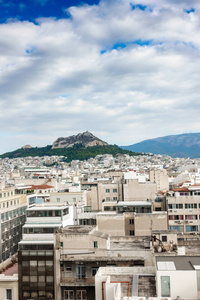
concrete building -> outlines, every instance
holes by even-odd
[[[157,191],[165,191],[165,192],[169,190],[169,180],[168,176],[167,171],[166,169],[159,169],[153,168],[155,169],[151,169],[149,173],[149,178],[150,182],[155,183],[156,183],[157,187]]]
[[[123,212],[119,213],[113,212],[103,212],[97,214],[97,229],[104,232],[109,234],[112,236],[151,236],[153,230],[167,230],[168,226],[167,213],[165,212],[142,213],[128,212]]]
[[[87,206],[91,207],[92,212],[93,211],[101,211],[103,206],[103,203],[111,201],[116,202],[123,199],[122,186],[122,184],[118,182],[113,182],[109,181],[107,182],[83,182],[82,185],[82,189],[87,190]]]
[[[1,220],[0,233],[0,262],[1,262],[9,258],[13,254],[17,253],[18,248],[18,244],[22,237],[22,226],[24,225],[27,205],[26,200],[26,195],[16,195],[14,187],[6,189],[0,190],[0,216]]]
[[[23,228],[23,238],[19,245],[18,257],[19,271],[19,300],[32,299],[36,300],[55,299],[54,290],[54,250],[54,233],[58,231],[62,227],[73,224],[74,220],[73,206],[68,206],[64,205],[58,206],[52,206],[47,204],[39,205],[27,209],[27,221]]]
[[[111,244],[110,235],[99,231],[88,226],[70,226],[63,229],[62,232],[55,233],[55,248],[54,265],[56,277],[55,282],[55,296],[56,300],[67,299],[71,299],[76,300],[80,299],[85,300],[95,300],[95,277],[96,273],[100,267],[113,266],[120,267],[141,266],[152,265],[151,249],[145,251],[144,247],[135,249],[132,241],[127,241],[124,237],[124,241],[112,242]]]
[[[124,201],[141,201],[145,200],[146,201],[147,199],[152,200],[154,199],[157,191],[157,187],[156,183],[147,182],[143,183],[141,183],[136,179],[126,179],[123,185],[123,189]]]
[[[156,267],[157,297],[169,297],[172,299],[200,299],[200,256],[164,256],[162,257],[156,257]]]

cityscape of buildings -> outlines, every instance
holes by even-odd
[[[0,215],[1,219],[0,240],[0,299],[9,300],[69,300],[115,300],[200,299],[200,159],[174,158],[164,155],[149,155],[130,156],[126,154],[120,154],[115,157],[106,154],[99,155],[86,161],[72,161],[66,164],[60,156],[33,157],[10,159],[0,159]]]

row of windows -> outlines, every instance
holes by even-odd
[[[104,206],[104,211],[116,211],[116,206]]]
[[[183,209],[183,204],[168,204],[168,209]],[[185,209],[197,209],[197,203],[187,203],[184,205]],[[200,202],[199,204],[199,209],[200,207]]]
[[[9,230],[14,228],[21,224],[24,225],[25,221],[25,215],[23,215],[21,216],[16,218],[1,224],[1,226],[2,232],[6,231],[10,231]]]
[[[106,189],[106,193],[110,193],[110,189]],[[117,193],[117,189],[113,189],[113,193]]]
[[[113,201],[111,200],[116,201],[119,199],[117,197],[109,198],[111,197],[106,197],[106,199],[104,200],[109,201]]]
[[[193,192],[180,192],[179,195],[182,196],[190,196],[188,195],[193,196],[200,196],[200,191],[196,192],[198,191],[191,193]]]
[[[24,228],[23,231],[25,234],[33,234],[31,233],[35,234],[46,233],[44,234],[49,233],[55,233],[57,232],[59,228],[58,227],[56,228]]]
[[[188,232],[198,232],[198,226],[194,225],[188,225],[186,226],[185,227],[185,231]],[[184,230],[183,226],[177,226],[173,225],[175,226],[169,226],[169,230],[177,230],[179,232],[183,232]]]
[[[0,196],[0,198],[4,198],[7,197],[15,195],[14,194],[14,192],[12,191],[8,192],[4,192],[2,193],[1,191]]]
[[[169,220],[196,220],[198,219],[198,215],[184,215],[186,216],[182,215],[170,215],[169,218]],[[200,216],[199,214],[199,218],[200,220]]]
[[[13,200],[12,200],[0,203],[0,208],[7,208],[11,206],[19,204],[19,199],[15,200],[17,199]]]
[[[25,275],[27,276],[22,276],[22,281],[25,282],[37,282],[39,283],[44,282],[42,283],[49,282],[53,282],[53,276],[47,276],[41,275],[37,276],[33,275],[34,276],[29,276]]]
[[[23,207],[7,212],[1,214],[1,220],[2,222],[6,221],[10,219],[12,219],[16,217],[21,216],[24,214],[25,214],[26,208],[27,207]]]
[[[56,217],[61,216],[61,210],[50,210],[36,211],[32,210],[34,211],[27,211],[27,217]],[[63,211],[63,216],[69,213],[69,208],[65,208]]]
[[[72,290],[64,290],[64,300],[72,300],[77,299],[82,300],[87,300],[87,291],[85,290],[77,290],[76,292],[76,299],[74,294],[75,292]]]
[[[54,299],[54,295],[53,291],[23,291],[23,295],[24,299],[32,298],[43,297],[50,300],[53,299]]]
[[[72,272],[72,265],[70,264],[64,265],[63,262],[61,262],[60,267],[61,267],[61,271],[64,272]],[[91,275],[94,276],[95,276],[99,268],[100,267],[94,266],[92,266],[91,269]],[[84,271],[85,273],[85,268]]]

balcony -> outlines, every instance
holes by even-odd
[[[95,286],[95,277],[92,277],[76,278],[74,273],[74,277],[73,278],[73,273],[71,277],[69,277],[69,273],[61,272],[61,276],[60,283],[61,286]]]

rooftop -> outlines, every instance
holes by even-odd
[[[198,265],[199,269],[200,267],[200,256],[159,256],[161,257],[156,257],[157,269],[157,270],[161,271],[162,270],[171,270],[169,271],[176,270],[184,270],[186,271],[191,270],[191,271],[196,269]]]
[[[14,274],[18,274],[18,263],[16,263],[1,273],[2,274],[3,274],[7,276],[14,275]]]

